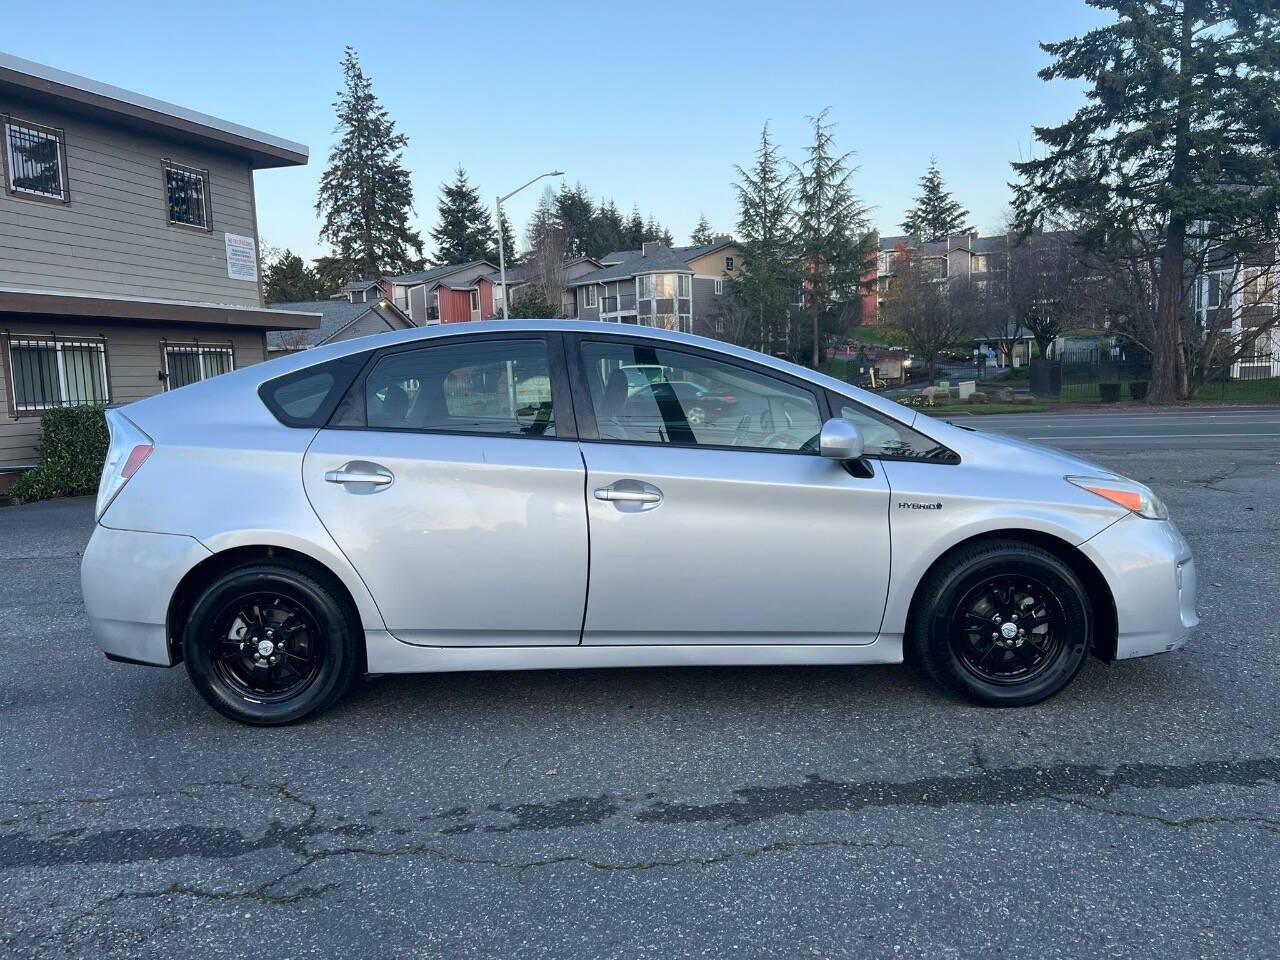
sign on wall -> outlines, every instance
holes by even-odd
[[[254,238],[226,233],[225,243],[228,278],[256,282],[258,278],[257,271],[257,260]]]

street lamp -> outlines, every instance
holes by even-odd
[[[503,316],[504,320],[509,319],[507,289],[505,271],[505,258],[503,228],[502,203],[516,194],[541,179],[548,177],[563,176],[563,171],[552,171],[537,176],[509,193],[498,197],[496,202],[497,214],[497,224],[499,236],[499,250]]]

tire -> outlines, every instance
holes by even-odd
[[[342,698],[362,669],[360,645],[364,640],[356,619],[325,585],[295,566],[270,561],[249,564],[224,572],[204,589],[191,608],[183,634],[184,659],[191,681],[206,701],[225,716],[243,723],[264,726],[286,724],[323,711]]]
[[[939,686],[978,704],[989,706],[1024,706],[1042,702],[1062,690],[1080,671],[1091,647],[1093,620],[1091,603],[1080,581],[1066,564],[1048,551],[1018,541],[996,541],[965,547],[931,570],[919,588],[907,639],[907,652]]]
[[[707,419],[704,409],[700,406],[694,406],[689,409],[686,414],[687,423],[691,426],[699,426],[705,423]]]

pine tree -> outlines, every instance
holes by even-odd
[[[598,257],[622,248],[625,243],[625,226],[620,213],[613,201],[601,202],[592,220],[591,239],[588,251],[589,255]]]
[[[831,124],[827,119],[828,109],[810,119],[814,138],[807,150],[807,159],[796,168],[797,236],[804,287],[805,312],[812,324],[811,364],[817,368],[822,356],[822,326],[838,330],[850,324],[851,316],[860,306],[860,296],[866,277],[873,267],[876,239],[867,224],[865,207],[854,196],[849,182],[855,169],[847,165],[852,152],[836,155]]]
[[[1274,226],[1280,211],[1280,137],[1275,92],[1280,86],[1280,24],[1274,0],[1089,0],[1093,6],[1113,12],[1115,21],[1068,40],[1040,45],[1054,60],[1038,74],[1044,80],[1084,81],[1086,103],[1061,125],[1035,129],[1045,155],[1013,165],[1021,180],[1015,187],[1015,207],[1021,228],[1029,231],[1049,218],[1086,211],[1099,225],[1086,233],[1089,244],[1106,259],[1126,261],[1126,274],[1144,271],[1157,291],[1150,330],[1130,334],[1152,350],[1151,402],[1170,402],[1183,392],[1187,373],[1179,343],[1181,318],[1190,287],[1187,276],[1192,231],[1202,248],[1235,243],[1244,234],[1254,249],[1276,241]]]
[[[690,237],[690,241],[691,245],[698,246],[712,243],[714,238],[714,234],[705,214],[702,214]]]
[[[626,224],[624,247],[628,249],[640,249],[645,239],[645,224],[638,207],[633,206],[633,210]]]
[[[347,46],[343,64],[345,87],[333,105],[337,114],[339,141],[332,149],[319,188],[316,211],[322,218],[320,237],[332,245],[341,271],[347,279],[401,273],[419,266],[422,253],[422,239],[408,224],[414,197],[409,173],[401,163],[402,153],[408,142],[406,135],[395,133],[395,125],[372,91],[371,81],[363,74],[356,51]]]
[[[490,213],[480,198],[478,189],[469,183],[465,170],[459,165],[453,183],[442,184],[438,210],[438,225],[430,234],[436,244],[435,259],[442,264],[457,264],[487,259],[496,251],[497,238]]]
[[[735,185],[739,206],[737,233],[742,259],[742,272],[734,292],[749,320],[744,320],[739,336],[766,351],[772,350],[787,328],[787,314],[800,282],[795,240],[793,207],[794,191],[791,173],[784,171],[777,147],[770,139],[767,123],[762,130],[755,161],[750,170],[736,167],[740,180]]]
[[[503,249],[502,254],[505,258],[505,262],[508,267],[517,262],[516,236],[506,215],[506,211],[502,209],[500,219],[500,233]],[[500,260],[496,243],[486,259],[496,263]]]
[[[579,256],[588,254],[591,243],[592,220],[595,210],[595,205],[585,187],[579,182],[572,189],[563,184],[556,198],[557,213],[566,243],[566,252],[568,256]]]
[[[270,259],[265,266],[263,272],[264,299],[269,303],[297,302],[324,299],[336,290],[336,285],[325,281],[304,260],[286,248],[282,253]]]
[[[968,210],[959,203],[946,188],[935,157],[931,157],[928,169],[919,181],[921,191],[901,226],[906,233],[925,242],[945,241],[949,235],[967,231]]]

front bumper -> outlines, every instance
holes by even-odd
[[[1116,659],[1128,659],[1172,651],[1181,647],[1199,623],[1196,607],[1197,573],[1189,546],[1172,521],[1154,521],[1131,515],[1118,521],[1081,545],[1081,550],[1091,559],[1107,580],[1115,602],[1117,625]]]
[[[195,539],[187,536],[119,530],[98,524],[81,560],[81,583],[84,602],[94,636],[109,658],[168,667],[173,664],[167,637],[167,618],[169,603],[183,575],[212,554]]]

